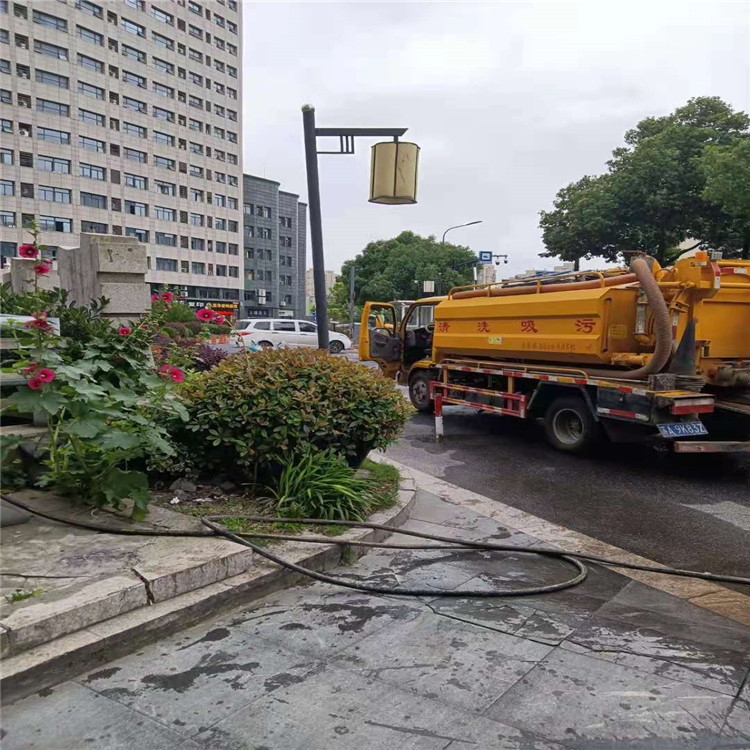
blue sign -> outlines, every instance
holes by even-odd
[[[492,251],[478,251],[478,259],[479,263],[486,264],[491,264],[493,261]]]

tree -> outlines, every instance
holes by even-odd
[[[668,116],[644,119],[624,135],[625,146],[615,149],[606,173],[598,177],[586,177],[558,192],[553,211],[540,213],[540,223],[547,254],[570,261],[598,256],[614,261],[621,252],[639,250],[649,253],[662,263],[670,262],[680,251],[676,247],[688,237],[732,255],[743,246],[736,216],[729,209],[730,201],[717,199],[719,188],[706,190],[710,168],[704,165],[704,156],[713,148],[729,148],[750,138],[750,118],[745,113],[737,112],[717,97],[700,97],[692,100]],[[743,182],[739,174],[731,182]],[[744,162],[738,173],[748,168]]]
[[[466,247],[440,242],[433,236],[423,237],[406,230],[396,237],[388,240],[380,240],[369,243],[359,255],[343,264],[341,275],[341,288],[330,294],[337,306],[344,300],[348,303],[348,281],[351,266],[355,268],[355,300],[358,306],[367,301],[387,301],[397,299],[413,299],[421,294],[421,282],[435,280],[437,293],[446,293],[451,287],[471,283],[473,279],[472,261],[476,261],[476,255]],[[419,282],[419,290],[415,282]]]
[[[737,141],[731,145],[712,145],[707,148],[703,157],[702,167],[705,175],[704,197],[722,208],[732,221],[732,229],[740,238],[742,249],[742,258],[750,260],[750,139],[746,138]]]

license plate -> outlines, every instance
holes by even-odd
[[[708,431],[700,420],[694,421],[663,424],[656,425],[663,437],[685,437],[699,435],[707,435]]]

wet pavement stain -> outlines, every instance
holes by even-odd
[[[86,678],[84,681],[85,685],[95,681],[103,679],[107,679],[111,677],[115,674],[120,671],[121,667],[113,667],[109,668],[106,668],[90,674]]]
[[[195,685],[196,680],[201,677],[212,677],[222,674],[239,672],[243,673],[252,672],[260,666],[260,662],[254,661],[241,663],[235,662],[221,662],[210,656],[202,659],[196,666],[184,671],[173,674],[156,674],[146,675],[140,679],[142,683],[154,689],[179,693],[184,693]],[[234,689],[241,689],[242,685],[236,679],[229,681],[230,686]],[[227,656],[220,651],[219,656]]]
[[[201,643],[216,642],[224,639],[230,636],[231,634],[230,630],[226,628],[216,628],[209,631],[201,638],[178,648],[178,651],[184,650]]]

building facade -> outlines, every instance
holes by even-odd
[[[280,190],[280,182],[245,174],[243,180],[244,246],[244,287],[242,317],[279,317],[302,318],[305,314],[306,222],[306,204],[299,202],[299,195]]]
[[[47,1],[17,2],[0,0],[0,193],[0,251],[4,257],[15,255],[17,245],[30,239],[23,226],[36,218],[44,245],[77,247],[79,232],[134,236],[149,245],[149,280],[155,289],[167,285],[178,288],[193,307],[209,303],[237,310],[242,300],[242,224],[241,3],[237,0],[189,0]]]

